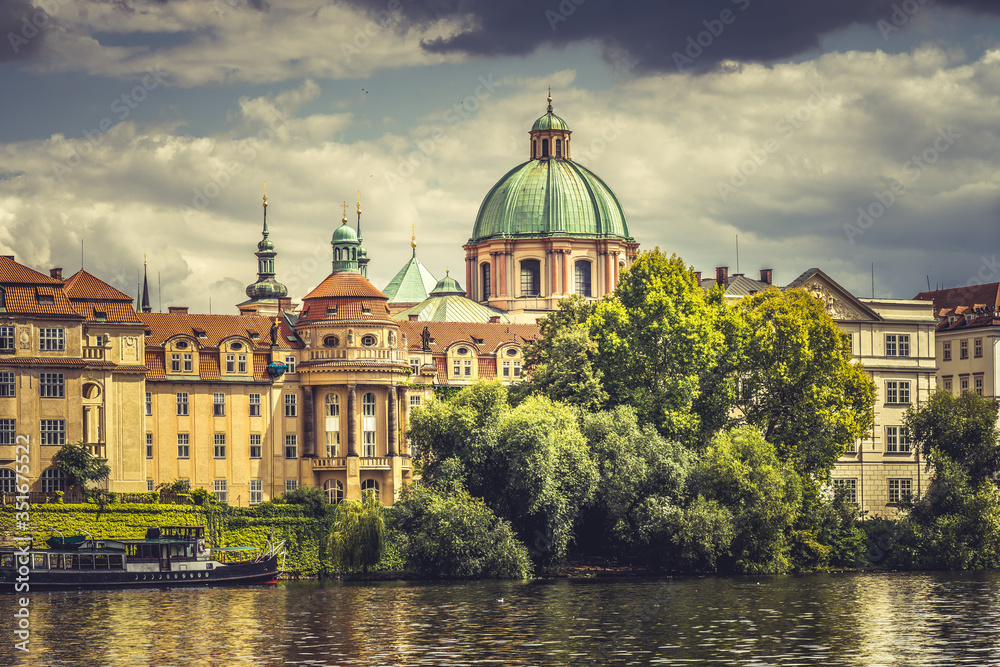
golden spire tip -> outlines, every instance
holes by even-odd
[[[264,182],[263,187],[263,207],[266,208],[268,204],[267,204],[266,183],[267,182]]]
[[[415,224],[411,224],[411,248],[415,249],[416,245],[415,236]]]
[[[343,206],[343,212],[342,223],[345,224],[347,223],[347,217],[346,212],[347,208],[346,199],[343,203],[342,208]]]

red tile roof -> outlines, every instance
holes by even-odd
[[[1000,282],[981,285],[977,285],[918,293],[914,299],[934,301],[935,314],[939,319],[937,331],[995,326],[1000,325]]]
[[[7,285],[12,285],[16,284],[25,285],[51,285],[62,286],[62,281],[50,277],[14,261],[12,257],[6,256],[0,256],[0,284]]]
[[[219,353],[216,351],[208,351],[210,352],[201,351],[199,357],[199,374],[201,379],[206,380],[220,380],[221,378]]]
[[[146,366],[149,370],[147,374],[147,379],[165,379],[165,373],[164,352],[160,350],[147,350],[145,354],[145,360]]]
[[[73,319],[81,319],[80,315],[73,307],[61,288],[61,283],[56,282],[58,287],[46,286],[12,285],[5,286],[4,299],[7,312],[13,314],[56,315],[67,316]],[[53,303],[39,303],[40,297],[51,297]]]
[[[82,269],[66,280],[64,289],[70,299],[74,301],[84,299],[110,301],[125,301],[131,304],[133,298]]]
[[[109,302],[100,303],[82,302],[74,302],[73,306],[77,312],[91,322],[134,323],[142,323],[131,303]]]
[[[336,321],[359,321],[395,324],[388,307],[384,301],[355,298],[320,298],[305,301],[298,322],[308,322],[325,320]],[[335,306],[337,310],[336,314],[332,314],[328,311]]]
[[[228,315],[139,313],[138,318],[145,324],[149,333],[145,338],[147,346],[162,346],[166,340],[180,333],[197,338],[196,331],[204,331],[207,337],[197,340],[203,347],[218,348],[222,341],[233,336],[250,339],[251,343],[259,350],[270,350],[270,330],[274,322],[272,318],[254,315]],[[284,318],[279,318],[278,346],[285,349],[303,347],[295,340],[288,340],[295,335]],[[256,333],[258,337],[255,341],[250,333]]]
[[[497,375],[497,361],[495,357],[478,357],[478,374],[481,379],[495,379]]]
[[[388,302],[388,297],[374,286],[365,278],[358,273],[350,272],[339,272],[331,274],[318,286],[305,296],[303,300],[322,298],[343,298],[347,297],[364,298],[376,298]]]
[[[268,381],[270,378],[266,369],[269,362],[268,359],[268,355],[256,353],[253,356],[253,371],[254,379],[258,381]]]
[[[533,324],[479,323],[421,322],[399,322],[400,334],[407,335],[408,350],[422,350],[421,334],[426,325],[432,339],[430,347],[433,352],[442,352],[455,342],[460,341],[475,347],[480,354],[493,353],[502,345],[513,342],[519,345],[538,336],[538,326]]]

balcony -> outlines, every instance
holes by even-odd
[[[83,346],[83,360],[105,360],[105,347]]]
[[[86,446],[90,454],[104,461],[107,461],[107,447],[106,443],[87,443]]]
[[[335,360],[342,361],[391,361],[406,364],[404,350],[370,347],[347,347],[327,349],[324,348],[309,350],[309,361],[316,361]]]
[[[314,471],[323,470],[343,470],[347,468],[347,457],[326,457],[312,459],[312,468]],[[359,457],[360,468],[367,470],[387,470],[391,469],[391,457]],[[408,467],[408,459],[403,467]]]

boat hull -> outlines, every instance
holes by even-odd
[[[210,570],[147,572],[83,570],[31,570],[27,576],[28,590],[100,588],[130,588],[257,584],[275,582],[280,572],[277,555],[272,555],[258,560],[219,565]],[[20,575],[12,570],[0,570],[0,591],[28,592],[17,585]]]

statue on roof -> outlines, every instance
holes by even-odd
[[[422,350],[426,352],[430,350],[430,346],[431,336],[429,330],[427,326],[425,326],[421,334]]]

